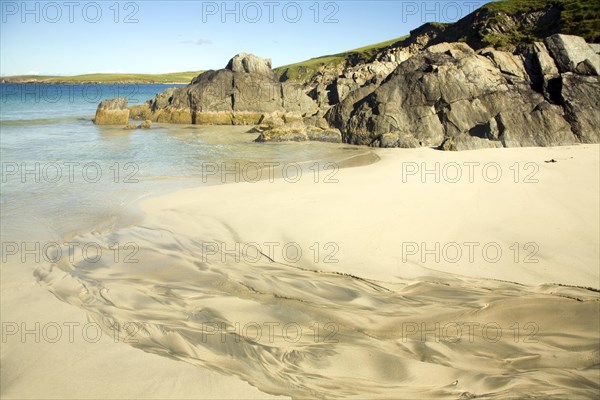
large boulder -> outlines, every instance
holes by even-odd
[[[145,106],[132,108],[134,116],[159,122],[218,125],[257,125],[264,115],[276,112],[295,112],[305,115],[312,115],[318,108],[317,104],[307,95],[306,90],[302,85],[279,82],[276,74],[271,68],[271,61],[249,54],[242,53],[232,58],[224,69],[202,73],[187,86],[175,89],[169,89],[147,102]]]
[[[115,99],[105,100],[100,103],[95,114],[94,123],[97,125],[127,125],[129,119],[128,98],[113,98]]]
[[[586,69],[590,69],[591,74],[596,75],[600,74],[600,56],[596,52],[583,38],[576,36],[560,34],[556,34],[548,37],[545,41],[548,48],[556,61],[561,72],[578,72],[578,66],[583,63]]]

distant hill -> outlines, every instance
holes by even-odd
[[[4,77],[0,77],[0,82],[9,83],[32,83],[55,84],[133,84],[137,83],[150,84],[160,84],[177,83],[186,84],[192,82],[190,81],[204,71],[189,71],[185,72],[158,74],[88,74],[73,76],[49,76],[27,75]]]

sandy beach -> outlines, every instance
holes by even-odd
[[[84,259],[31,266],[15,262],[2,265],[2,398],[64,398],[67,385],[73,398],[268,398],[273,395],[297,398],[464,398],[472,395],[490,398],[519,398],[523,395],[559,398],[592,398],[600,387],[599,321],[600,145],[583,145],[551,148],[524,148],[445,152],[428,149],[375,151],[381,161],[363,167],[304,171],[300,177],[188,189],[142,201],[143,221],[114,231],[81,232],[72,240],[101,243],[107,250],[112,243],[135,243],[140,250],[127,261],[91,263]],[[22,323],[29,329],[40,323],[38,343],[35,333],[22,335]],[[52,343],[54,324],[62,326],[62,336]],[[66,323],[73,326],[73,341],[68,339]]]

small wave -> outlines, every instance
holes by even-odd
[[[74,117],[55,118],[28,119],[4,120],[0,120],[0,125],[5,126],[13,126],[44,125],[49,125],[79,121],[89,121],[89,119],[78,117]]]

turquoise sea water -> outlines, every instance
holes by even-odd
[[[213,163],[221,164],[277,162],[282,164],[318,160],[339,160],[357,153],[357,147],[318,143],[263,144],[254,142],[257,134],[246,133],[249,127],[205,127],[181,125],[154,124],[151,130],[125,130],[119,126],[95,126],[92,121],[98,103],[105,98],[128,97],[130,105],[142,103],[172,85],[30,85],[2,84],[0,88],[0,153],[2,168],[0,201],[2,208],[2,240],[39,239],[60,239],[67,233],[99,224],[114,223],[122,217],[128,205],[142,197],[180,188],[221,182],[208,179]]]

